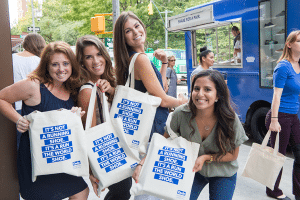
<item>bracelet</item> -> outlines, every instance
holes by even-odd
[[[277,117],[270,117],[273,118],[279,118]]]
[[[164,63],[162,61],[162,64],[168,64],[168,62]]]
[[[213,156],[211,154],[210,159],[209,161],[206,161],[206,163],[211,163],[213,160]]]
[[[137,166],[142,166],[140,167],[144,166],[141,164],[137,164]]]
[[[17,120],[16,125],[18,125],[19,121],[24,117],[22,116]]]

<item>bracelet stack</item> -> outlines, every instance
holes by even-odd
[[[206,161],[206,163],[211,163],[213,160],[213,156],[211,154],[210,159],[209,161]]]

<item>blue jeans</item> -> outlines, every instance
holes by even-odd
[[[236,184],[237,174],[237,173],[230,177],[205,177],[200,174],[201,173],[196,173],[195,176],[190,196],[190,200],[197,200],[198,197],[205,186],[209,183],[209,190],[210,200],[231,200],[233,196]]]

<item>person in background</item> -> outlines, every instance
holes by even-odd
[[[25,38],[23,44],[24,51],[17,53],[12,54],[13,72],[14,79],[14,83],[27,78],[25,77],[34,70],[36,69],[40,61],[40,56],[42,51],[46,45],[44,38],[40,35],[36,33],[29,33]],[[19,101],[15,102],[15,108],[20,115],[21,113],[22,101]],[[21,135],[21,133],[17,131],[17,148],[19,148],[19,144]]]
[[[191,88],[191,97],[188,103],[180,106],[174,112],[170,124],[171,129],[178,135],[190,141],[199,143],[200,147],[197,159],[192,171],[196,172],[189,200],[197,200],[203,188],[209,183],[209,199],[214,200],[231,200],[233,196],[236,184],[238,166],[237,159],[239,152],[239,146],[248,139],[246,135],[243,127],[237,115],[231,106],[230,95],[226,84],[220,72],[213,70],[203,70],[194,77]],[[133,178],[137,181],[141,168],[137,168],[134,173]],[[167,139],[169,136],[166,126],[164,135]],[[145,164],[143,159],[140,164]]]
[[[114,54],[117,83],[119,85],[125,85],[127,80],[130,61],[135,53],[141,53],[136,59],[134,66],[135,89],[144,92],[148,91],[151,95],[159,97],[162,99],[161,103],[156,112],[150,138],[154,132],[164,134],[164,128],[168,115],[168,108],[176,107],[188,101],[181,93],[178,99],[167,95],[164,90],[163,84],[166,80],[166,71],[168,64],[167,54],[162,50],[157,50],[153,53],[155,57],[162,62],[161,74],[150,61],[145,53],[146,29],[142,21],[133,13],[129,11],[130,12],[122,12],[115,24],[114,29]]]
[[[288,144],[291,146],[295,159],[293,169],[293,192],[296,200],[300,200],[300,122],[297,114],[299,109],[300,79],[300,30],[296,31],[292,31],[287,38],[284,46],[283,53],[279,59],[277,65],[274,70],[273,78],[274,88],[271,109],[266,116],[266,128],[272,131],[271,136],[271,146],[274,147],[275,143],[276,135],[279,134],[279,152],[285,155]],[[283,194],[283,193],[279,186],[282,174],[282,169],[279,174],[273,190],[266,188],[266,192],[268,196],[278,199],[286,200],[290,200],[290,198]]]
[[[200,47],[200,52],[199,56],[200,64],[191,74],[191,79],[190,83],[192,83],[193,79],[194,76],[203,70],[212,69],[213,69],[212,67],[214,63],[214,53],[205,46],[201,48]]]
[[[234,51],[233,55],[235,58],[237,62],[237,63],[241,63],[241,40],[239,28],[237,26],[233,26],[231,29],[231,32],[234,37],[235,37],[234,39],[233,48],[234,46]]]
[[[0,111],[3,115],[16,124],[18,130],[22,133],[18,153],[17,160],[19,184],[21,197],[25,199],[41,199],[45,200],[62,199],[69,197],[70,200],[78,199],[83,200],[87,199],[89,192],[88,186],[82,177],[78,177],[63,173],[38,176],[35,182],[32,181],[31,153],[29,135],[28,131],[30,122],[21,116],[27,115],[36,110],[42,112],[60,109],[62,108],[69,109],[74,112],[82,109],[74,106],[77,96],[77,89],[80,85],[79,79],[80,75],[80,68],[76,60],[76,57],[68,44],[64,42],[53,42],[46,46],[41,56],[41,60],[37,68],[27,76],[28,78],[17,82],[5,88],[0,91]],[[12,104],[18,100],[23,100],[22,111],[21,115],[13,108]],[[82,116],[85,112],[80,112]]]
[[[113,99],[116,85],[116,81],[114,76],[112,64],[109,54],[105,46],[98,37],[91,35],[86,35],[78,38],[76,45],[76,54],[78,63],[81,65],[81,76],[80,78],[82,85],[79,92],[78,99],[78,106],[82,107],[83,111],[87,112],[91,95],[92,89],[95,84],[98,86],[97,91],[97,101],[94,112],[92,122],[92,127],[93,127],[104,122],[103,119],[103,111],[102,107],[103,103],[103,99],[101,97],[101,92],[105,92],[108,99],[109,108]],[[131,198],[129,192],[131,184],[131,177],[130,177],[108,187],[109,191],[104,198],[106,200],[112,200],[116,199],[123,200]],[[97,196],[98,180],[92,175],[90,175],[90,179],[95,193]],[[84,126],[86,119],[87,115],[85,114],[82,119]]]
[[[175,98],[177,98],[177,84],[181,83],[180,82],[180,79],[177,78],[177,76],[176,72],[174,68],[176,60],[176,59],[174,55],[168,57],[168,66],[166,71],[167,83],[165,88],[166,94]]]

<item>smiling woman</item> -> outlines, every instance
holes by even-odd
[[[41,60],[38,67],[25,79],[17,82],[5,88],[0,91],[0,112],[6,117],[17,124],[17,128],[22,134],[18,151],[18,176],[21,196],[25,199],[43,199],[48,200],[56,198],[61,199],[68,197],[71,199],[87,199],[89,190],[83,178],[70,175],[64,173],[48,175],[38,176],[35,182],[32,182],[31,156],[29,136],[28,130],[29,126],[29,122],[24,118],[12,107],[12,103],[22,99],[23,103],[22,110],[22,115],[27,115],[36,110],[43,112],[60,109],[60,108],[71,109],[76,112],[78,108],[75,107],[75,99],[77,96],[77,89],[80,85],[79,81],[80,71],[76,58],[69,45],[64,42],[53,42],[46,46],[41,56]]]
[[[191,200],[196,200],[204,187],[209,183],[209,193],[210,199],[219,200],[231,200],[235,189],[238,166],[237,159],[239,152],[239,146],[248,139],[241,123],[237,115],[232,108],[230,104],[230,100],[229,91],[225,82],[220,72],[213,70],[204,70],[194,76],[191,88],[191,97],[189,103],[181,106],[174,111],[170,125],[173,131],[178,135],[192,142],[196,142],[200,144],[198,156],[193,169],[196,172],[194,180],[190,197]],[[168,131],[164,137],[169,137]],[[226,186],[226,190],[222,189]]]

